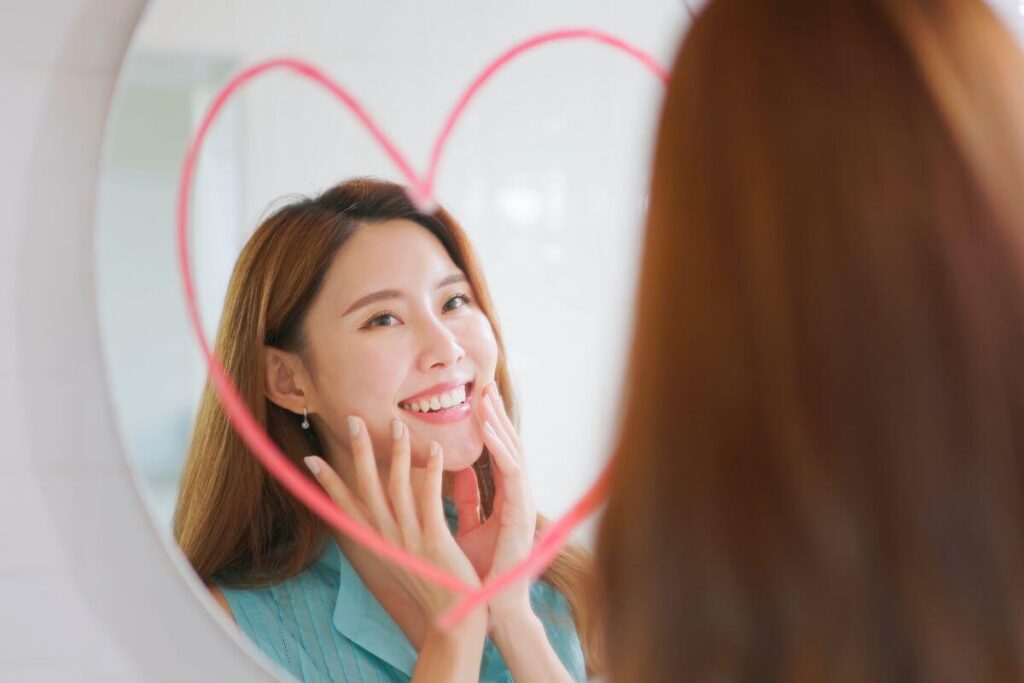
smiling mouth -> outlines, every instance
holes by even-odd
[[[464,407],[469,401],[474,383],[472,381],[446,392],[442,392],[410,401],[403,401],[398,404],[399,408],[417,414],[437,414]]]

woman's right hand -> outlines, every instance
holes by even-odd
[[[442,504],[442,457],[440,445],[434,442],[420,489],[415,495],[410,480],[411,455],[408,428],[396,418],[393,427],[393,448],[387,493],[381,484],[371,442],[364,421],[357,417],[349,417],[352,450],[358,489],[358,497],[322,458],[315,456],[319,471],[313,474],[335,503],[361,524],[375,529],[393,544],[441,569],[471,587],[480,587],[480,580],[470,561],[458,545],[447,525]],[[461,595],[395,563],[385,560],[388,570],[419,606],[432,629],[440,616],[459,601]],[[485,612],[471,620],[487,619]]]

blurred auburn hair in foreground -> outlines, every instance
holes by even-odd
[[[597,540],[611,681],[1024,681],[1024,64],[1019,45],[981,0],[714,0],[697,16],[677,56],[659,127],[633,341],[609,503]]]

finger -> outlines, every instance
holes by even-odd
[[[458,526],[456,535],[459,536],[472,530],[481,524],[479,511],[480,501],[480,495],[477,477],[474,468],[471,466],[454,473],[453,480],[453,497],[458,517]]]
[[[517,431],[509,416],[503,399],[501,396],[496,383],[492,382],[488,387],[488,391],[494,404],[495,411],[498,416],[499,423],[505,430],[511,438],[513,444],[521,456],[523,453],[522,445]]]
[[[407,546],[419,542],[419,524],[410,485],[410,466],[411,456],[408,430],[400,420],[394,419],[392,434],[394,442],[389,477],[390,495],[402,536]]]
[[[522,488],[522,468],[515,460],[490,423],[485,421],[484,430],[485,442],[496,464],[501,475],[501,486],[506,499],[513,504],[520,504],[525,503]]]
[[[490,449],[487,450],[491,465],[491,474],[493,481],[493,488],[494,492],[493,496],[492,513],[500,509],[504,502],[505,496],[501,470],[497,465],[497,457],[490,452]]]
[[[420,498],[421,513],[425,532],[437,533],[443,530],[448,531],[444,515],[442,501],[442,476],[443,464],[441,447],[435,440],[430,443],[430,453],[422,486],[422,490]]]
[[[370,526],[365,509],[341,478],[320,456],[309,456],[303,460],[317,481],[333,501],[345,512],[351,517],[364,526]]]
[[[510,455],[518,462],[521,462],[518,454],[518,450],[512,438],[500,424],[500,419],[496,410],[494,401],[489,395],[485,394],[484,399],[484,408],[483,415],[485,423],[489,423],[492,429],[505,446]]]
[[[388,502],[381,487],[377,466],[373,453],[373,448],[364,421],[357,417],[352,416],[348,417],[352,450],[359,494],[371,512],[375,525],[386,538],[398,540],[399,532]]]

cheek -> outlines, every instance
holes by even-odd
[[[485,316],[480,314],[469,321],[464,331],[463,342],[464,347],[480,371],[483,377],[489,378],[493,376],[497,360],[497,343],[491,327]]]
[[[348,415],[357,415],[364,421],[373,444],[375,457],[379,460],[389,455],[392,442],[392,421],[398,415],[397,402],[402,380],[405,374],[400,368],[395,355],[378,353],[359,355],[359,361],[348,365],[349,376],[344,381],[345,390],[342,399],[344,414],[339,419],[346,420]]]
[[[406,373],[405,366],[401,363],[400,354],[391,354],[377,353],[363,357],[351,371],[359,378],[358,387],[353,398],[355,403],[365,406],[367,410],[384,411],[391,412],[399,398],[398,394]]]
[[[386,422],[390,430],[390,419],[403,375],[394,353],[383,353],[378,350],[361,352],[357,349],[348,353],[330,379],[332,384],[328,390],[336,396],[335,404],[344,420],[349,414],[359,415],[370,424]]]

